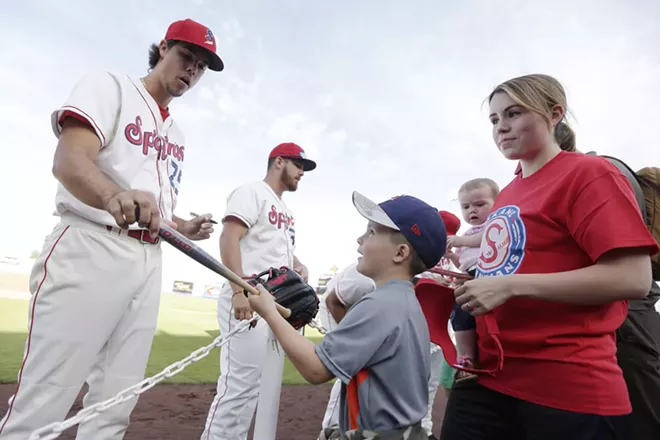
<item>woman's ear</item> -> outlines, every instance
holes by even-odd
[[[554,128],[565,118],[566,112],[565,108],[561,105],[557,104],[552,107],[551,111],[552,121],[551,120],[553,129]]]

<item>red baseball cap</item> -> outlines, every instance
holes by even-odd
[[[293,142],[289,142],[280,144],[273,149],[269,155],[269,159],[279,157],[293,159],[303,162],[303,170],[307,172],[316,169],[316,163],[306,157],[304,150],[299,146]]]
[[[190,19],[186,19],[174,22],[169,27],[165,36],[165,40],[178,40],[196,45],[208,51],[209,55],[209,69],[216,71],[222,71],[224,67],[223,62],[216,52],[216,41],[214,36],[210,29],[205,26]]]
[[[457,216],[450,212],[441,210],[439,213],[445,225],[446,230],[448,235],[456,235],[460,227],[461,221]]]

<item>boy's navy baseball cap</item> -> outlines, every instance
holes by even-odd
[[[354,190],[352,198],[354,206],[362,216],[373,222],[400,232],[404,235],[427,268],[436,266],[446,251],[447,232],[443,221],[437,210],[420,199],[406,195],[398,196],[378,204]]]

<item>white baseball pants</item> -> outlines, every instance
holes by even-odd
[[[216,394],[209,410],[204,430],[201,436],[200,440],[246,440],[258,400],[262,367],[266,355],[269,328],[264,320],[259,319],[255,327],[235,335],[220,350],[220,375],[217,383]],[[237,326],[240,321],[235,319],[231,299],[231,291],[223,289],[218,299],[218,320],[221,334],[227,334]]]
[[[443,355],[442,350],[436,350],[430,357],[430,374],[428,384],[429,400],[427,413],[422,420],[422,426],[430,436],[432,432],[433,423],[432,422],[432,411],[435,397],[439,384],[442,366]],[[431,348],[433,349],[437,346],[431,342]]]
[[[330,395],[323,419],[322,424],[322,429],[334,427],[339,427],[339,418],[341,385],[342,382],[340,380],[336,380],[331,389]]]
[[[341,380],[336,380],[331,390],[322,423],[322,429],[339,426],[339,418],[341,386]],[[329,332],[335,329],[338,325],[323,302],[320,307],[317,316],[321,325]]]
[[[30,278],[29,331],[15,393],[9,401],[9,409],[0,423],[0,440],[26,440],[34,430],[54,422],[63,421],[85,382],[89,384],[89,392],[84,396],[83,405],[87,407],[112,397],[122,390],[142,380],[146,366],[156,325],[161,291],[161,250],[159,245],[144,244],[118,230],[110,231],[104,226],[67,214],[46,239],[41,254],[35,262]],[[137,398],[102,412],[97,418],[79,425],[76,440],[122,440]]]

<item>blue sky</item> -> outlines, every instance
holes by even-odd
[[[660,165],[660,143],[657,132],[660,115],[660,53],[653,44],[660,40],[660,4],[656,1],[487,1],[443,2],[426,0],[396,1],[204,1],[117,1],[108,2],[33,0],[5,6],[0,20],[2,105],[0,109],[0,140],[4,151],[0,176],[4,206],[1,225],[0,254],[26,256],[40,245],[58,219],[52,216],[56,183],[50,171],[56,140],[49,126],[49,113],[63,103],[76,80],[91,70],[112,70],[139,76],[146,74],[147,47],[160,40],[171,21],[190,17],[212,28],[226,67],[222,73],[208,72],[194,89],[171,105],[171,113],[186,133],[187,144],[178,215],[206,211],[221,217],[227,196],[234,186],[263,177],[268,151],[281,141],[297,141],[320,166],[305,176],[297,192],[285,195],[295,214],[299,258],[309,266],[313,280],[336,264],[341,267],[355,259],[356,239],[366,224],[350,204],[353,189],[377,200],[408,192],[440,208],[457,212],[456,190],[465,179],[486,176],[505,186],[516,165],[503,159],[492,142],[484,99],[496,84],[521,73],[546,73],[556,76],[566,87],[579,149],[620,156],[636,169],[649,164]],[[165,245],[165,286],[175,279],[207,283],[218,277]],[[202,246],[217,257],[219,231]]]

